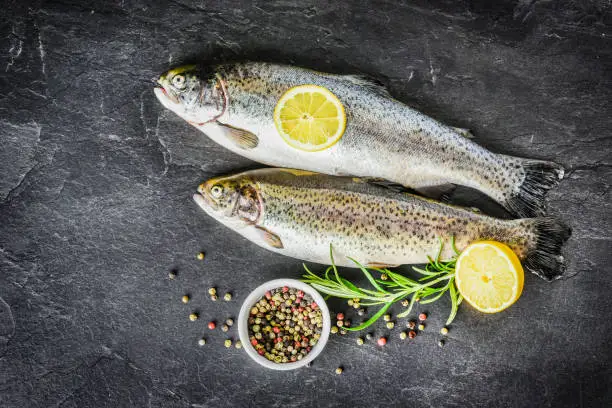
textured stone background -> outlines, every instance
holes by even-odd
[[[375,2],[239,1],[32,1],[5,1],[0,18],[0,375],[0,407],[202,407],[225,406],[599,406],[612,404],[611,277],[612,88],[611,1],[456,1]],[[221,331],[208,336],[209,344],[199,349],[196,343],[209,319],[235,315],[249,289],[272,277],[301,275],[300,263],[253,246],[200,212],[190,198],[195,186],[207,177],[258,165],[225,151],[156,103],[149,80],[169,66],[195,60],[223,61],[244,59],[288,62],[326,71],[370,74],[386,83],[395,97],[449,124],[473,129],[479,142],[494,151],[528,157],[553,159],[567,166],[567,178],[550,196],[550,211],[572,225],[574,233],[566,248],[571,278],[549,283],[527,275],[524,294],[517,304],[500,315],[486,316],[462,306],[445,349],[437,348],[437,333],[448,312],[448,300],[431,306],[427,332],[412,342],[400,342],[395,329],[388,347],[356,346],[354,335],[336,336],[311,368],[289,373],[266,372],[249,360],[243,350],[225,350]],[[235,291],[234,301],[211,303],[204,292],[211,285]],[[193,324],[186,319],[190,309],[178,300],[185,290],[193,294],[193,306],[203,318]],[[180,271],[176,282],[165,278],[172,267]],[[209,254],[203,264],[193,258],[202,249]],[[339,364],[346,368],[342,377],[332,373]]]

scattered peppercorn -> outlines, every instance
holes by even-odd
[[[388,275],[386,273],[382,273],[381,276],[381,280],[385,281],[388,280]]]
[[[210,295],[216,295],[217,291],[216,293],[216,288],[212,287],[208,289],[209,296]]]
[[[234,323],[233,319],[229,318],[228,318],[225,323],[226,325],[231,327],[231,325],[232,327]]]
[[[386,345],[387,341],[388,340],[384,337],[380,337],[377,341],[377,343],[379,346],[383,346]]]
[[[409,330],[408,336],[410,339],[414,339],[416,337],[417,333],[413,330],[411,330],[410,332]]]
[[[386,323],[386,327],[389,329],[393,329],[395,327],[395,323],[391,321]]]
[[[168,275],[168,278],[172,280],[174,280],[175,279],[177,275],[175,271],[170,271]]]
[[[349,306],[353,306],[354,302],[352,299],[349,299],[347,302],[347,303]]]
[[[336,323],[337,327],[343,327],[344,325],[344,321],[342,320],[338,320]]]
[[[359,337],[358,337],[356,341],[358,345],[363,345],[364,343],[364,342],[363,338]]]
[[[353,306],[354,309],[358,309],[360,308],[360,304],[358,303],[354,303]]]
[[[419,324],[418,327],[419,330],[422,331],[425,329],[425,325],[423,324]]]
[[[230,339],[226,339],[228,340],[225,340],[224,344],[226,348],[230,348],[232,345],[232,340]]]
[[[229,330],[229,326],[225,324],[223,324],[221,330],[224,332],[228,332]]]
[[[371,340],[373,336],[372,333],[367,333],[365,337],[367,341],[368,340]]]
[[[410,303],[408,299],[405,299],[401,301],[401,305],[405,307],[408,307]]]
[[[418,317],[420,321],[425,321],[427,318],[427,314],[423,313],[420,313]]]
[[[338,333],[339,330],[337,326],[332,326],[330,330],[331,333],[334,334]]]
[[[414,321],[410,321],[407,323],[407,327],[412,330],[413,329],[416,327],[416,323]]]
[[[336,317],[338,321],[339,320],[344,320],[344,316],[345,317],[343,313],[337,313]]]
[[[336,368],[335,372],[338,376],[339,375],[343,373],[343,369],[342,367],[337,367],[339,368]]]
[[[441,334],[443,335],[447,335],[449,331],[450,330],[446,327],[443,327],[440,331]]]
[[[385,314],[383,318],[385,320],[383,321],[389,322],[391,319],[391,315],[389,314]]]
[[[357,314],[360,316],[364,316],[366,312],[367,311],[363,308],[359,308]]]
[[[214,321],[210,321],[212,322],[209,322],[207,326],[209,328],[207,329],[214,330],[216,327],[216,323]]]
[[[205,338],[200,338],[202,339],[199,339],[198,344],[199,346],[203,346],[207,343],[206,342]]]
[[[210,298],[212,301],[216,301],[218,300],[218,296],[216,295],[211,295]]]
[[[340,330],[340,335],[345,335],[347,334],[347,330],[343,329]]]
[[[238,340],[237,342],[236,340],[235,347],[236,349],[240,349],[242,348],[242,344],[240,340]]]
[[[403,332],[400,332],[400,339],[404,340],[405,339],[407,338],[407,333],[405,331],[401,331]]]
[[[189,319],[192,321],[196,321],[198,318],[198,314],[194,312],[189,315]]]
[[[189,302],[190,298],[188,295],[183,295],[181,301],[182,299],[182,302],[186,304],[187,303]]]
[[[228,292],[224,294],[224,300],[226,301],[230,301],[232,298],[232,294]]]
[[[440,347],[444,347],[445,343],[446,342],[442,339],[441,338],[438,342],[438,346]]]
[[[344,321],[344,327],[350,327],[351,325],[351,321],[347,319],[347,320]]]
[[[201,252],[197,254],[197,259],[199,260],[203,260],[205,256],[206,255],[202,252]]]

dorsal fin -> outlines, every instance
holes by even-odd
[[[363,75],[338,75],[337,77],[353,84],[358,85],[367,89],[381,96],[386,97],[391,97],[388,91],[385,87],[383,83],[377,80],[367,76]]]

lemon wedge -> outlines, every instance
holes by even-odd
[[[456,285],[462,296],[474,307],[478,310],[485,313],[497,313],[511,306],[521,296],[524,280],[524,272],[518,257],[507,245],[493,241],[484,241],[471,244],[461,253],[456,262]]]
[[[277,130],[284,141],[294,148],[304,151],[312,152],[324,150],[332,146],[340,140],[346,128],[346,117],[344,107],[338,98],[330,91],[323,87],[315,85],[301,85],[289,89],[279,100],[274,111],[274,120]]]

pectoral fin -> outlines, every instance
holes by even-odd
[[[371,268],[380,268],[378,269],[391,268],[397,267],[400,265],[398,264],[389,264],[377,262],[373,262],[366,264],[366,267]]]
[[[223,130],[225,136],[235,144],[239,147],[243,149],[252,149],[258,146],[259,140],[256,135],[249,131],[218,122],[217,121],[217,125]]]
[[[255,228],[259,231],[262,238],[267,244],[274,248],[281,249],[285,248],[284,247],[281,240],[279,236],[273,233],[264,227],[256,226]]]
[[[463,136],[469,139],[471,139],[475,138],[475,137],[471,131],[467,129],[455,127],[453,127],[453,130]]]

